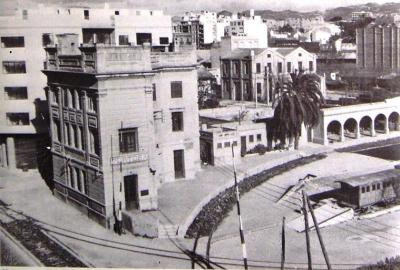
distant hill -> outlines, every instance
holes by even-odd
[[[373,13],[379,17],[389,16],[393,13],[400,13],[400,3],[385,3],[380,5],[375,3],[366,3],[368,4],[355,5],[343,7],[333,8],[335,9],[326,9],[324,16],[325,20],[328,20],[336,16],[340,16],[344,19],[351,19],[351,13],[355,11],[369,11]]]
[[[264,10],[255,10],[255,15],[259,15],[260,16],[264,19],[284,20],[288,18],[307,18],[319,16],[323,15],[323,13],[317,11],[309,12],[300,12],[289,10],[280,11]],[[244,14],[249,17],[250,12],[251,11],[247,10],[242,12],[242,14]]]

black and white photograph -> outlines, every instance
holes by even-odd
[[[0,0],[0,269],[31,268],[218,269],[400,270],[400,0],[117,0]]]

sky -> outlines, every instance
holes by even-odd
[[[196,10],[201,10],[205,9],[213,11],[219,11],[224,9],[237,12],[252,8],[259,9],[284,10],[289,9],[297,11],[323,11],[330,8],[359,4],[364,4],[371,2],[381,4],[387,2],[400,2],[400,0],[334,0],[107,0],[112,5],[119,2],[128,3],[128,6],[134,8],[157,9],[161,9],[172,15],[177,14],[183,11]],[[60,3],[69,5],[73,4],[80,5],[100,4],[106,2],[103,0],[0,0],[0,9],[11,9],[18,7],[29,5],[40,2],[46,4],[56,4]]]

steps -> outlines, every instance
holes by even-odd
[[[162,224],[160,223],[158,227],[158,238],[166,239],[167,238],[178,238],[178,234],[177,234],[179,226],[179,225],[166,224]]]

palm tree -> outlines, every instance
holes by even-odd
[[[301,128],[303,124],[308,128],[316,126],[319,121],[319,110],[321,106],[325,101],[320,89],[319,77],[315,74],[298,74],[292,74],[276,83],[275,90],[275,99],[273,104],[274,110],[273,122],[271,127],[272,137],[274,141],[278,140],[284,145],[287,139],[288,139],[290,143],[294,140],[294,148],[298,150],[299,139],[301,132]]]

